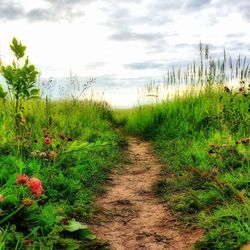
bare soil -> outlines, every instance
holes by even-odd
[[[139,249],[144,250],[166,249],[177,250],[192,249],[193,244],[203,235],[202,230],[195,230],[184,228],[164,205],[162,201],[153,193],[153,185],[160,177],[161,165],[158,159],[153,153],[150,143],[141,141],[135,138],[129,138],[128,156],[129,162],[124,165],[122,170],[114,172],[111,177],[113,181],[105,186],[106,192],[97,199],[95,204],[96,212],[93,222],[90,226],[93,232],[101,239],[110,242],[110,249],[115,250],[135,250]]]

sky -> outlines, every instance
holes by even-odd
[[[116,96],[116,103],[129,102],[132,94],[128,89],[133,87],[133,96],[136,91],[136,87],[152,80],[162,78],[169,67],[185,65],[199,55],[198,50],[198,45],[200,41],[204,44],[208,44],[214,56],[218,55],[225,49],[232,55],[249,55],[250,41],[250,0],[133,0],[5,0],[0,0],[0,54],[3,62],[9,62],[12,56],[9,49],[9,44],[14,36],[26,45],[29,58],[41,72],[41,77],[50,77],[59,78],[68,77],[70,71],[81,77],[93,77],[107,89],[119,90],[123,88],[123,96]]]

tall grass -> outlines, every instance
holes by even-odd
[[[200,87],[204,85],[223,84],[227,83],[230,88],[243,80],[247,83],[250,79],[250,60],[245,56],[240,55],[236,58],[232,58],[224,49],[219,58],[214,58],[209,46],[200,42],[198,48],[199,55],[198,60],[194,60],[193,62],[186,65],[186,67],[181,67],[177,68],[174,66],[168,69],[162,81],[152,81],[146,84],[143,88],[139,90],[139,95],[140,97],[156,103],[162,101],[173,98],[176,94],[176,92],[183,93],[188,90],[190,86],[195,85]]]
[[[250,140],[250,114],[249,110],[250,104],[249,93],[250,87],[245,84],[245,87],[232,91],[220,85],[207,85],[197,90],[192,87],[182,95],[176,96],[170,100],[158,104],[142,106],[131,110],[124,114],[125,118],[120,114],[119,119],[127,122],[125,131],[154,140],[156,148],[161,155],[164,166],[161,179],[156,186],[157,190],[172,209],[187,225],[197,225],[207,230],[203,239],[195,245],[197,249],[239,249],[242,245],[250,242],[250,219],[249,215],[250,203],[250,182],[249,178]]]
[[[105,244],[99,242],[86,226],[93,212],[92,204],[96,194],[100,189],[101,183],[106,180],[111,169],[120,163],[120,148],[121,140],[113,128],[112,121],[112,112],[107,104],[88,101],[67,100],[54,102],[48,100],[37,100],[23,101],[19,119],[20,133],[16,136],[15,127],[15,117],[12,102],[7,100],[0,104],[0,199],[0,249],[89,249],[104,248]],[[44,193],[36,195],[32,190],[29,182],[24,182],[27,176],[36,183],[37,190],[42,183]]]

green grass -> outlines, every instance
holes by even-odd
[[[249,215],[250,203],[250,181],[249,176],[250,172],[250,147],[249,143],[250,127],[250,103],[248,85],[243,91],[227,92],[220,86],[208,86],[199,91],[191,89],[182,96],[177,96],[172,100],[153,105],[141,106],[128,111],[122,116],[122,112],[117,116],[117,120],[127,121],[125,131],[146,138],[153,139],[164,164],[162,171],[162,177],[156,185],[156,189],[176,215],[188,225],[201,227],[206,230],[204,237],[196,245],[196,249],[239,249],[242,245],[250,242],[250,219]]]
[[[96,193],[101,191],[100,185],[107,179],[111,169],[118,166],[121,159],[120,149],[124,142],[122,138],[117,135],[112,124],[112,112],[106,104],[86,101],[68,101],[52,102],[40,100],[23,102],[19,120],[20,132],[18,138],[16,134],[12,103],[7,101],[0,103],[0,111],[0,194],[4,197],[0,205],[0,249],[105,249],[105,244],[98,242],[86,226],[93,213],[93,204]],[[15,180],[21,173],[40,179],[45,192],[41,197],[37,198],[32,195],[27,185],[19,185]],[[48,145],[44,143],[45,133],[52,137],[52,143]],[[23,205],[27,200],[31,201],[31,205]]]

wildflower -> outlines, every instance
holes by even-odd
[[[29,246],[33,243],[32,240],[25,239],[24,238],[23,243],[25,246]]]
[[[52,143],[52,138],[48,136],[46,136],[46,138],[45,136],[43,140],[44,144],[49,145]]]
[[[33,200],[29,198],[26,198],[22,200],[22,205],[26,207],[31,206],[33,204]]]
[[[1,203],[4,199],[4,197],[1,193],[0,195],[0,201]]]
[[[47,153],[45,152],[40,152],[39,157],[42,158],[46,158],[47,157]]]
[[[39,151],[37,150],[31,152],[31,156],[36,157],[38,155]]]
[[[245,89],[245,87],[243,86],[239,88],[239,91],[244,91]]]
[[[57,156],[57,153],[54,151],[49,151],[48,156],[53,160],[55,160]]]
[[[42,184],[40,180],[36,178],[31,178],[29,182],[29,186],[32,194],[37,198],[39,198],[44,192],[44,188],[43,190]]]
[[[16,182],[20,185],[28,184],[29,182],[29,178],[26,174],[22,174],[17,177]]]

